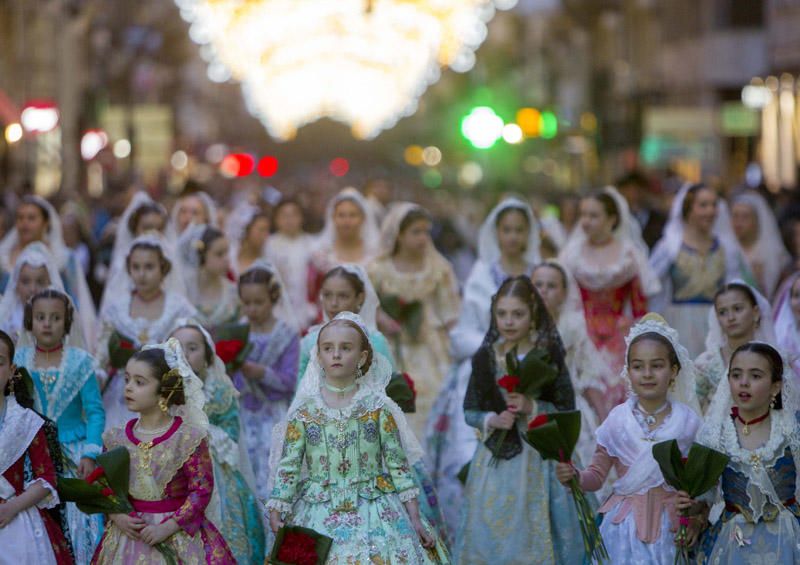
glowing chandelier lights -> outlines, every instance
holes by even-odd
[[[271,135],[282,140],[291,139],[302,125],[327,117],[349,124],[355,137],[369,139],[416,110],[418,100],[428,86],[439,79],[441,65],[463,73],[474,66],[474,52],[486,37],[486,22],[490,20],[496,8],[509,9],[517,0],[176,0],[182,16],[191,23],[190,37],[201,46],[201,54],[209,63],[209,77],[220,82],[232,78],[241,82],[248,108],[265,126]]]

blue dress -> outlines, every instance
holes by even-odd
[[[35,390],[35,409],[57,423],[59,440],[65,458],[64,465],[66,477],[77,477],[77,465],[83,457],[94,458],[102,452],[102,434],[105,423],[105,415],[102,400],[94,370],[94,359],[84,350],[71,347],[64,347],[60,366],[43,369],[34,366],[35,347],[21,347],[16,351],[15,364],[30,371]],[[88,515],[80,512],[74,503],[68,503],[66,509],[70,537],[77,564],[88,564],[100,539],[103,529],[103,518],[100,514]]]

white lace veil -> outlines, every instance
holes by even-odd
[[[189,296],[190,301],[196,303],[198,296],[198,284],[200,265],[200,257],[203,244],[202,237],[208,226],[205,224],[199,224],[191,223],[178,238],[177,247],[177,254],[178,258],[181,263],[181,271]]]
[[[217,208],[216,204],[210,195],[203,191],[197,191],[181,196],[172,208],[170,215],[170,224],[176,235],[178,236],[182,235],[178,228],[178,217],[181,209],[182,203],[187,197],[196,197],[201,201],[206,213],[206,224],[217,227],[218,223],[217,212]]]
[[[248,228],[257,216],[263,213],[261,208],[246,201],[242,201],[236,206],[227,217],[225,224],[225,232],[230,244],[230,249],[231,267],[234,271],[238,271],[238,255],[243,241],[246,236]],[[266,245],[262,250],[261,257],[266,256]],[[242,274],[237,272],[237,276]]]
[[[373,350],[373,360],[369,369],[358,381],[359,387],[351,405],[354,406],[356,400],[369,396],[371,409],[386,408],[392,415],[398,427],[401,443],[411,466],[422,460],[424,453],[422,447],[411,429],[400,407],[386,395],[385,389],[391,378],[392,372],[391,363],[387,358]],[[324,371],[319,362],[317,345],[315,344],[311,352],[308,365],[284,420],[274,428],[270,453],[270,476],[269,489],[274,483],[274,477],[280,462],[287,424],[307,402],[312,402],[321,407],[327,406],[321,396],[321,389],[324,378]],[[342,312],[331,321],[325,324],[320,331],[320,335],[327,325],[337,320],[348,320],[359,326],[368,338],[368,330],[359,316],[350,312]],[[331,410],[338,414],[340,410]]]
[[[797,325],[794,313],[791,306],[791,291],[793,286],[800,276],[800,272],[796,272],[783,284],[781,289],[775,302],[775,310],[774,315],[775,325],[774,329],[777,337],[777,342],[783,354],[789,356],[791,362],[794,364],[800,356],[800,330]]]
[[[366,256],[372,256],[378,251],[378,247],[380,235],[372,208],[367,202],[364,196],[356,189],[352,187],[347,187],[338,193],[328,204],[326,209],[324,226],[318,237],[319,247],[333,247],[336,237],[336,232],[333,217],[336,206],[343,201],[350,201],[357,205],[362,211],[364,218],[361,229],[361,238]]]
[[[379,304],[379,300],[373,285],[364,268],[360,265],[349,263],[337,265],[359,279],[364,286],[365,299],[358,313],[362,320],[363,324],[368,330],[373,332],[377,331],[376,317]],[[323,321],[326,323],[331,320],[323,310]]]
[[[631,344],[637,336],[647,333],[654,332],[668,339],[676,354],[681,367],[675,380],[674,386],[668,393],[668,400],[681,402],[693,410],[698,416],[702,414],[695,390],[696,377],[694,364],[687,349],[680,343],[678,333],[674,328],[670,327],[659,314],[649,313],[631,328],[625,339],[626,344],[625,361],[621,376],[626,383],[630,383],[627,365],[627,361]]]
[[[618,240],[630,244],[636,262],[638,275],[645,295],[651,296],[661,291],[661,285],[658,277],[648,263],[648,248],[641,235],[641,229],[638,223],[631,213],[626,199],[612,186],[606,186],[601,191],[613,199],[618,213],[617,225],[613,232],[613,236]],[[564,248],[560,253],[560,257],[580,257],[580,253],[587,239],[586,235],[579,222],[571,233]]]
[[[48,218],[48,228],[44,238],[44,242],[49,249],[53,257],[56,261],[56,267],[59,271],[65,268],[70,255],[70,252],[64,241],[61,221],[58,212],[46,199],[32,195],[25,198],[34,202],[39,206],[46,211]],[[0,242],[0,261],[7,262],[10,258],[19,240],[17,229],[14,226],[3,238]],[[8,265],[8,270],[11,270],[12,265]]]
[[[540,262],[540,223],[527,203],[515,197],[509,197],[504,199],[492,209],[481,226],[478,235],[478,258],[487,263],[491,264],[500,259],[501,255],[497,235],[497,219],[505,211],[511,209],[519,210],[528,218],[529,232],[524,258],[528,264],[535,265]]]
[[[257,260],[240,275],[240,278],[245,276],[249,272],[257,270],[263,270],[271,274],[280,291],[278,300],[274,303],[272,312],[275,317],[283,322],[293,330],[297,330],[299,327],[296,316],[294,314],[290,303],[289,303],[287,290],[279,271],[272,263],[263,258]]]
[[[737,196],[733,199],[732,204],[743,203],[749,206],[756,214],[758,226],[758,236],[751,254],[763,263],[764,293],[771,297],[775,291],[784,268],[791,262],[791,257],[785,246],[773,211],[765,199],[756,192],[748,191]]]
[[[143,346],[142,350],[157,349],[163,350],[168,367],[172,369],[177,369],[181,376],[182,380],[185,403],[180,405],[174,405],[170,407],[169,411],[172,416],[179,416],[186,424],[208,431],[209,421],[204,411],[205,399],[202,382],[190,367],[186,359],[180,343],[176,338],[169,338],[165,343],[156,344]]]
[[[748,287],[755,297],[760,313],[760,323],[754,334],[754,341],[760,341],[776,346],[777,342],[775,329],[773,323],[773,316],[771,306],[769,302],[757,289],[740,279],[736,279],[727,284],[735,284]],[[706,338],[705,346],[707,351],[718,351],[727,344],[727,339],[722,330],[716,314],[716,309],[713,304],[709,307],[708,320],[709,332]]]

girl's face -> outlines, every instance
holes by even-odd
[[[651,339],[644,339],[632,345],[629,352],[628,373],[634,393],[641,399],[661,402],[666,401],[667,394],[671,384],[677,376],[678,370],[677,366],[671,365],[669,348],[664,344]]]
[[[194,328],[190,327],[184,327],[176,330],[171,336],[178,339],[182,347],[187,360],[193,371],[198,375],[204,375],[207,368],[205,353],[206,355],[206,342],[201,332]]]
[[[513,296],[503,296],[497,299],[495,307],[495,320],[500,334],[506,341],[514,343],[521,341],[529,335],[531,328],[532,320],[530,307],[524,302],[518,298]]]
[[[15,370],[15,366],[12,359],[6,343],[1,341],[0,342],[0,396],[2,396],[8,383],[11,379]]]
[[[752,241],[757,237],[759,227],[756,212],[750,205],[744,202],[737,202],[731,208],[731,216],[732,226],[736,236],[740,242],[748,242]]]
[[[18,233],[19,243],[20,249],[31,242],[44,240],[48,224],[41,209],[37,205],[26,203],[21,205],[17,209],[15,226]]]
[[[430,235],[432,227],[431,222],[425,219],[420,219],[413,222],[409,225],[398,235],[397,242],[397,249],[407,252],[414,255],[419,255],[423,254],[432,241]]]
[[[191,223],[202,224],[206,224],[208,221],[205,207],[203,201],[197,196],[191,195],[183,198],[178,205],[179,207],[177,216],[177,220],[179,232],[183,232]]]
[[[159,398],[159,388],[160,382],[158,377],[154,373],[153,367],[149,364],[143,361],[132,359],[127,363],[125,370],[125,386],[124,391],[126,407],[131,411],[140,413],[157,407]]]
[[[720,294],[715,301],[715,308],[718,321],[723,332],[729,339],[751,339],[760,320],[760,310],[757,306],[753,306],[744,292],[734,289]]]
[[[153,249],[139,248],[134,249],[129,258],[128,271],[130,276],[134,283],[137,293],[148,296],[153,294],[160,288],[163,281],[164,275],[162,271],[161,258],[159,252]]]
[[[240,286],[239,294],[243,312],[251,324],[258,325],[264,324],[270,320],[272,316],[273,305],[267,285],[259,283],[247,283]]]
[[[780,392],[782,383],[778,381],[772,383],[770,365],[765,357],[754,352],[743,351],[732,357],[728,378],[733,403],[741,410],[745,411],[749,414],[763,414],[768,410],[772,397]]]
[[[210,274],[219,276],[223,276],[228,272],[229,266],[229,243],[226,237],[221,237],[212,241],[205,253],[204,268]]]
[[[601,202],[594,198],[583,198],[580,202],[580,224],[587,238],[591,241],[604,241],[612,235],[615,218],[607,213]]]
[[[339,276],[332,276],[323,283],[320,295],[323,308],[329,319],[333,319],[339,312],[348,311],[358,313],[360,310],[365,298],[363,293],[357,293],[348,280]]]
[[[359,236],[361,228],[365,219],[363,210],[355,203],[349,200],[345,200],[340,202],[334,207],[333,220],[336,232],[338,237],[350,239]]]
[[[531,280],[545,303],[549,311],[554,315],[558,313],[566,298],[567,293],[561,273],[557,268],[546,265],[542,265],[534,270]]]
[[[367,351],[362,350],[362,335],[355,329],[343,324],[333,324],[324,328],[319,336],[319,348],[318,357],[326,377],[339,382],[351,382],[355,380],[358,367],[363,365],[368,355]]]
[[[511,209],[502,214],[501,218],[497,225],[496,230],[500,252],[505,257],[516,258],[521,256],[526,250],[530,229],[527,216],[520,210]]]
[[[26,304],[31,297],[38,292],[48,287],[52,282],[45,266],[36,267],[28,264],[21,266],[17,283],[16,292],[19,299],[22,304]]]
[[[298,235],[302,229],[303,218],[302,211],[298,205],[294,203],[289,203],[280,207],[275,217],[276,227],[279,233],[290,236]]]
[[[250,225],[247,230],[246,238],[245,238],[249,246],[253,249],[262,249],[266,242],[269,235],[270,224],[268,219],[264,217],[257,217]]]
[[[800,277],[797,277],[792,284],[790,295],[790,305],[793,313],[796,320],[800,320]]]
[[[717,216],[717,198],[716,193],[707,188],[702,188],[696,193],[686,221],[690,225],[703,232],[707,233],[711,233]]]
[[[36,340],[37,345],[45,349],[51,349],[59,345],[63,340],[65,332],[65,305],[63,301],[57,298],[39,298],[34,303],[32,309],[32,332]]]
[[[143,214],[140,218],[136,226],[136,232],[134,235],[138,237],[143,234],[151,232],[155,232],[162,233],[165,227],[165,218],[160,214],[154,211]]]

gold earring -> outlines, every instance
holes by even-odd
[[[166,398],[162,397],[160,397],[158,403],[158,405],[161,411],[166,414],[168,411],[168,407]]]

